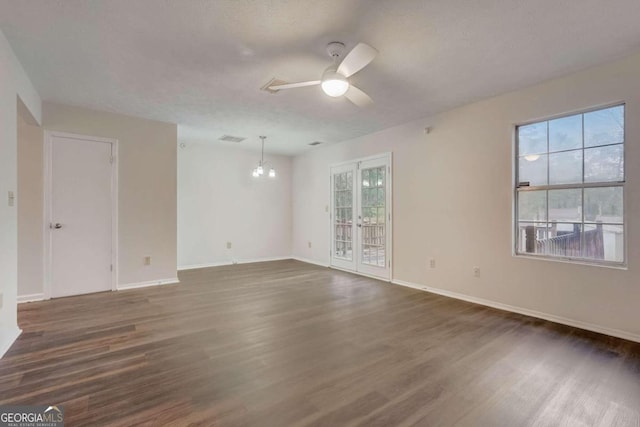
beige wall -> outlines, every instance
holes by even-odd
[[[176,277],[176,162],[177,126],[172,124],[74,107],[45,103],[43,107],[43,129],[100,137],[114,138],[119,141],[118,170],[119,209],[118,214],[118,243],[119,247],[118,262],[118,285],[122,286],[140,283],[172,279]],[[144,266],[144,256],[152,256],[152,265]]]
[[[17,208],[20,196],[17,192],[17,128],[19,107],[24,110],[26,116],[36,125],[40,120],[41,104],[39,96],[15,55],[4,34],[0,30],[0,302],[0,356],[7,350],[19,333],[17,322]],[[7,195],[9,191],[15,194],[14,206],[9,206]]]
[[[393,151],[394,177],[394,215],[393,231],[394,279],[547,314],[587,326],[640,340],[640,198],[640,121],[635,119],[640,116],[640,54],[627,59],[466,106],[434,117],[426,118],[343,143],[321,148],[295,158],[293,166],[293,254],[299,257],[322,263],[329,263],[329,219],[324,207],[329,204],[328,166],[333,163],[389,151]],[[512,257],[513,137],[515,124],[620,101],[626,101],[627,218],[629,270]],[[473,266],[481,267],[481,278],[473,278]],[[430,270],[428,260],[435,257],[437,267]],[[425,135],[423,129],[432,125],[432,133]],[[312,249],[307,248],[307,241],[313,241]]]
[[[18,193],[20,197],[18,207],[18,296],[23,298],[34,299],[42,298],[42,290],[44,278],[43,271],[43,186],[44,182],[43,171],[43,131],[41,127],[30,125],[20,117],[18,127]]]
[[[277,170],[276,179],[265,177],[257,179],[250,176],[260,157],[260,152],[209,145],[188,143],[178,150],[178,267],[211,265],[291,256],[291,157],[266,155],[265,159]],[[232,243],[232,249],[225,248],[227,241]]]

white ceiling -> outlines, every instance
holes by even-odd
[[[180,141],[223,144],[216,140],[225,133],[250,138],[236,145],[259,149],[258,135],[267,135],[267,151],[294,155],[311,148],[306,144],[317,140],[329,143],[342,141],[597,64],[640,50],[640,0],[379,0],[101,0],[0,0],[0,26],[44,100],[93,108],[178,123]],[[380,50],[379,56],[351,80],[375,99],[375,106],[360,110],[345,99],[329,99],[318,86],[270,94],[259,90],[272,76],[289,81],[317,79],[330,63],[324,45],[333,40],[343,41],[349,49],[362,40]]]

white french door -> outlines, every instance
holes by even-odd
[[[331,168],[332,207],[331,218],[332,224],[331,228],[332,232],[332,246],[331,265],[340,268],[356,271],[356,238],[357,234],[356,230],[357,218],[356,198],[357,174],[357,163],[350,163]]]
[[[391,153],[359,160],[331,167],[331,266],[360,273],[391,281]]]

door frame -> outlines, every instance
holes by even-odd
[[[330,251],[329,266],[331,268],[340,270],[380,280],[391,282],[393,281],[393,269],[394,265],[393,258],[393,220],[394,216],[393,209],[393,152],[383,152],[383,153],[330,164],[328,168],[329,174],[329,213],[328,217],[329,227],[329,242],[328,246]],[[356,172],[359,176],[360,166],[362,162],[372,160],[385,160],[388,166],[387,177],[389,191],[387,191],[385,195],[388,219],[389,219],[386,240],[388,251],[389,273],[389,279],[383,278],[362,272],[357,270],[358,263],[356,263],[356,270],[350,270],[338,267],[333,265],[333,219],[334,211],[333,188],[332,189],[333,182],[332,169],[338,167],[354,163],[357,164]],[[354,201],[360,197],[356,194],[354,194]],[[360,190],[355,183],[356,191]],[[360,244],[358,241],[358,250],[360,250]],[[357,182],[356,176],[353,182]],[[356,215],[355,210],[354,208],[354,216]],[[361,255],[358,252],[357,256]]]
[[[51,299],[52,291],[52,242],[50,229],[52,210],[53,171],[52,167],[53,155],[53,137],[86,140],[111,144],[112,160],[111,165],[111,219],[112,223],[111,244],[111,287],[113,292],[117,289],[118,271],[118,139],[99,137],[63,132],[44,130],[44,151],[43,155],[44,163],[44,216],[43,231],[44,229],[43,268],[44,272],[43,299]]]

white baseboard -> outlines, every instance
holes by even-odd
[[[2,358],[22,332],[23,331],[16,326],[15,328],[11,328],[7,330],[0,330],[0,358]]]
[[[124,290],[142,288],[151,286],[155,286],[171,284],[176,284],[180,283],[179,279],[177,277],[171,278],[158,280],[154,280],[142,282],[123,284],[117,285],[117,290]]]
[[[186,265],[182,265],[177,267],[177,270],[180,271],[196,269],[215,267],[233,264],[230,262],[216,262],[214,263],[194,264]]]
[[[519,307],[449,291],[396,279],[393,279],[392,283],[448,297],[473,303],[497,309],[520,314],[545,320],[577,328],[612,336],[636,342],[640,342],[640,335],[625,331],[610,328],[590,323]]]
[[[391,282],[392,280],[388,278],[382,277],[377,276],[359,271],[355,271],[335,266],[330,265],[326,267],[328,267],[332,269],[344,272],[361,276],[381,281],[386,282]]]
[[[323,263],[309,259],[300,257],[293,256],[292,259],[303,262],[316,265],[323,267],[329,267],[329,264]]]
[[[17,303],[25,303],[39,301],[43,301],[44,299],[44,294],[42,293],[38,293],[34,294],[20,295],[17,298]]]
[[[179,271],[206,268],[238,264],[242,264],[263,262],[278,261],[292,259],[292,256],[283,256],[279,257],[267,257],[263,258],[241,259],[236,260],[232,261],[225,261],[208,263],[200,264],[195,264],[178,266],[177,269]]]

